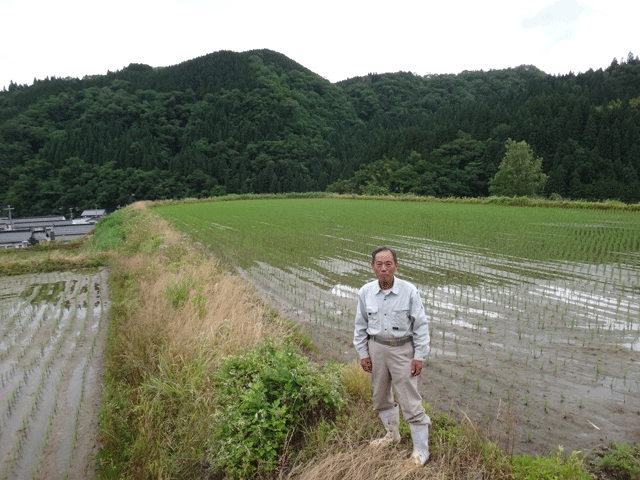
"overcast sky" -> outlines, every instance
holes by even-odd
[[[34,78],[95,75],[122,69],[131,63],[144,63],[155,67],[172,65],[206,54],[222,50],[243,51],[266,48],[279,52],[333,82],[373,72],[379,73],[409,71],[422,75],[508,68],[524,64],[533,65],[552,75],[606,68],[614,58],[626,58],[629,52],[640,56],[640,4],[633,0],[488,0],[484,1],[428,0],[328,0],[312,2],[300,0],[0,0],[0,90],[11,82],[32,85]]]

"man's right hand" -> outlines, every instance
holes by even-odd
[[[361,359],[360,363],[362,368],[365,372],[370,373],[372,372],[372,362],[370,357],[365,358]]]

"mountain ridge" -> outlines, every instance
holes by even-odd
[[[0,202],[18,207],[22,216],[81,210],[98,204],[110,210],[136,199],[199,197],[229,193],[269,193],[330,190],[357,193],[422,194],[440,196],[487,196],[489,179],[497,172],[507,138],[527,141],[538,156],[542,156],[544,172],[550,176],[545,194],[578,199],[639,201],[640,153],[640,60],[630,54],[626,63],[614,61],[608,69],[553,77],[528,64],[507,69],[424,76],[403,72],[364,75],[333,83],[280,53],[264,49],[243,52],[219,51],[162,68],[133,63],[119,71],[73,79],[46,78],[28,86],[14,85],[0,92]]]

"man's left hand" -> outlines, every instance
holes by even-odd
[[[423,361],[413,359],[411,365],[411,372],[413,377],[418,376],[421,374],[423,366]]]

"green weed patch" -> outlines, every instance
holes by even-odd
[[[524,455],[520,457],[516,456],[512,458],[513,470],[513,478],[517,480],[554,480],[558,479],[569,480],[590,480],[592,477],[587,471],[578,452],[574,452],[568,457],[563,454],[562,447],[555,454],[549,457],[543,457],[537,456],[534,458],[528,455]]]
[[[614,443],[605,448],[602,452],[596,455],[593,465],[597,471],[605,472],[613,478],[624,480],[632,480],[640,478],[640,444],[633,446],[623,443],[614,442]]]
[[[302,428],[318,420],[335,417],[344,404],[342,389],[337,372],[312,363],[291,344],[286,343],[280,348],[276,348],[271,341],[264,344],[246,353],[228,358],[216,373],[215,378],[221,410],[214,416],[215,428],[211,440],[211,462],[214,467],[224,471],[229,478],[252,478],[257,472],[271,472],[278,466],[278,459],[291,440],[299,441]]]

